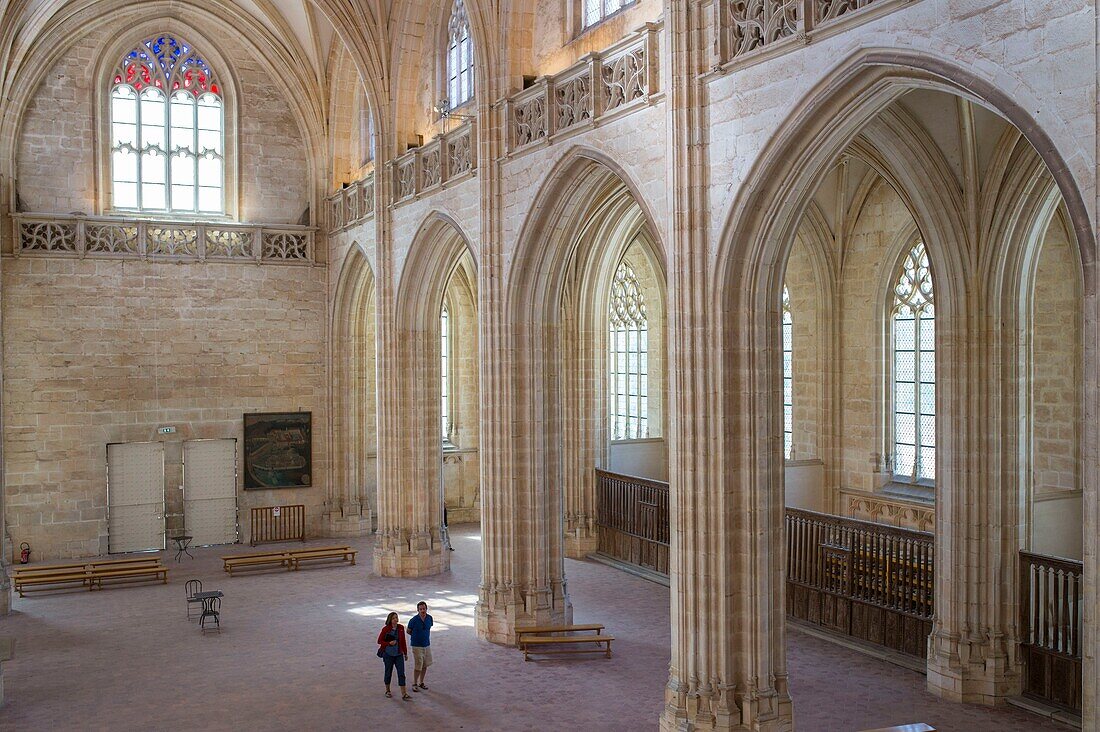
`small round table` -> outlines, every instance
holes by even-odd
[[[187,554],[190,558],[194,558],[188,550],[193,537],[189,535],[170,536],[171,541],[176,545],[177,552],[176,550],[175,560],[179,563],[183,554]]]

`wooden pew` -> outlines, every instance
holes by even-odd
[[[337,559],[341,561],[346,561],[355,566],[357,551],[343,545],[342,547],[326,547],[311,549],[289,551],[289,569],[298,570],[302,561]]]
[[[222,556],[224,569],[231,577],[234,569],[259,567],[270,565],[288,566],[289,560],[288,551],[274,551],[257,553]]]
[[[144,576],[160,579],[167,584],[167,571],[163,566],[159,557],[141,557],[135,558],[106,560],[94,559],[83,562],[22,568],[13,572],[13,584],[20,597],[25,597],[25,592],[32,588],[55,589],[78,584],[93,589],[97,586],[102,587],[102,579],[116,577],[140,578]]]
[[[517,629],[517,644],[524,653],[524,660],[529,661],[531,652],[544,653],[584,653],[603,652],[606,658],[611,658],[611,643],[615,637],[602,634],[603,624],[577,624],[579,625],[533,626]],[[562,646],[595,644],[596,648],[571,648]]]

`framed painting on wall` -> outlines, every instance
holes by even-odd
[[[312,445],[311,412],[292,412],[288,413],[244,413],[244,490],[311,487],[312,459]]]

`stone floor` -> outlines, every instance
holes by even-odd
[[[380,579],[369,572],[369,540],[352,542],[362,550],[360,565],[249,573],[229,579],[219,567],[224,548],[193,550],[196,558],[177,565],[168,554],[172,583],[103,590],[43,593],[16,600],[13,616],[0,622],[0,632],[17,636],[16,658],[4,667],[7,703],[0,713],[0,730],[323,730],[396,728],[426,730],[654,730],[667,677],[669,634],[667,589],[598,563],[570,561],[566,569],[577,622],[602,621],[616,637],[614,658],[574,656],[525,664],[520,652],[476,640],[472,625],[480,567],[479,535],[468,529],[454,535],[453,571],[445,576],[419,580]],[[942,702],[923,691],[923,677],[801,633],[791,633],[789,654],[798,731],[842,732],[920,721],[958,732],[1065,729],[1016,709],[991,710]],[[400,611],[403,623],[423,597],[437,620],[432,642],[436,661],[428,676],[429,691],[417,694],[413,703],[384,698],[374,640],[388,610]],[[186,621],[183,582],[191,576],[225,592],[223,633],[201,636],[195,623]]]

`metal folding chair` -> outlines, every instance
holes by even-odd
[[[187,601],[187,620],[192,619],[192,615],[191,608],[197,605],[201,615],[202,600],[194,595],[202,591],[202,582],[196,579],[191,579],[185,583],[185,590]]]

